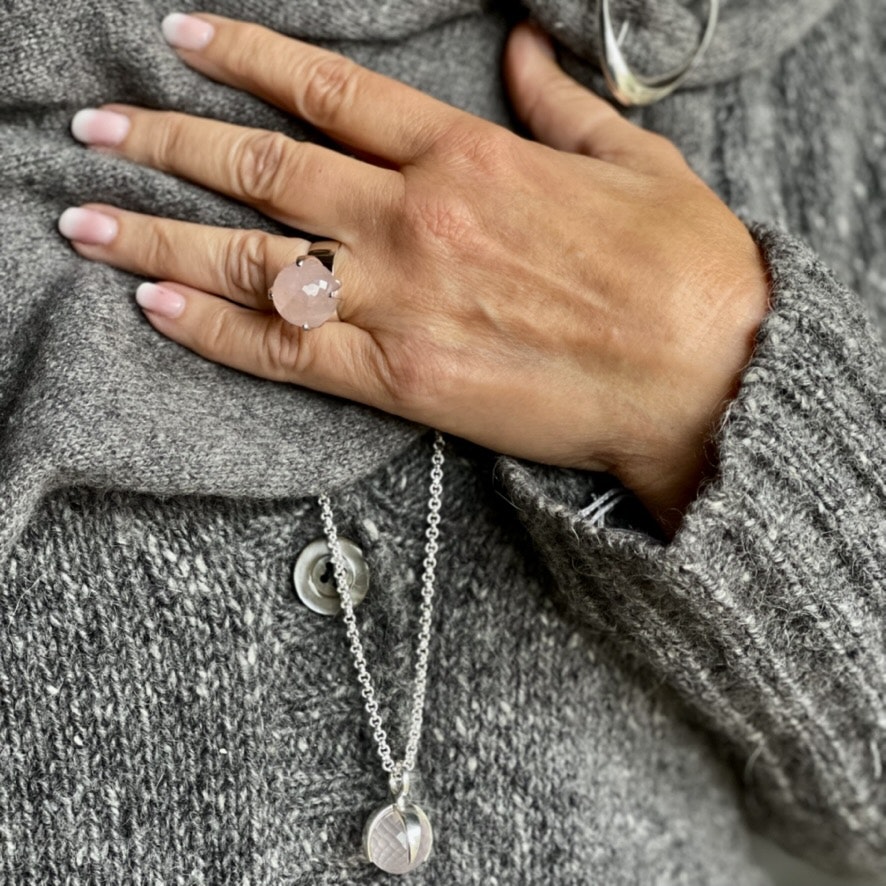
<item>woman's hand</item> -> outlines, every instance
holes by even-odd
[[[143,215],[100,204],[65,213],[59,227],[82,255],[161,280],[160,287],[140,286],[139,299],[153,328],[209,359],[267,378],[294,383],[360,401],[513,455],[562,466],[610,471],[636,493],[666,529],[673,530],[709,469],[705,446],[746,365],[768,300],[765,266],[745,226],[688,167],[674,144],[636,127],[560,71],[542,35],[522,24],[510,36],[505,59],[505,78],[517,111],[543,144],[529,141],[335,55],[264,28],[212,15],[167,18],[163,29],[189,65],[217,80],[251,92],[327,132],[360,159],[273,133],[176,113],[114,105],[77,115],[73,132],[83,140],[232,196],[301,231],[341,242],[334,271],[343,282],[338,318],[308,332],[284,322],[266,295],[278,271],[308,250],[309,242],[258,231],[215,228]]]

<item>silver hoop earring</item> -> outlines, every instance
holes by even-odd
[[[607,83],[614,97],[624,105],[648,105],[665,97],[675,90],[684,80],[706,51],[711,41],[717,22],[720,0],[708,0],[708,18],[706,27],[698,46],[687,62],[676,69],[656,77],[644,77],[632,71],[620,48],[629,27],[627,20],[622,27],[621,32],[617,37],[613,26],[609,0],[598,0],[598,25],[600,45],[599,52],[601,67]]]

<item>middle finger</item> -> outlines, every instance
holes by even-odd
[[[189,65],[221,82],[248,91],[314,125],[340,143],[399,165],[411,164],[440,137],[469,120],[480,120],[401,82],[361,66],[342,55],[287,36],[257,24],[203,13],[198,16],[172,14],[163,21],[163,32]],[[202,35],[200,50],[194,48],[195,26]]]
[[[78,112],[72,123],[72,132],[79,140],[186,179],[254,206],[265,214],[295,228],[341,241],[353,240],[368,218],[375,217],[388,206],[401,178],[398,172],[369,164],[308,142],[300,142],[277,132],[246,127],[177,112],[149,110],[116,103]]]

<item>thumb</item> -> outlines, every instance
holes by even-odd
[[[675,146],[664,138],[646,131],[622,117],[614,107],[564,73],[557,63],[551,41],[538,25],[525,21],[517,25],[509,35],[503,60],[505,84],[517,114],[539,141],[559,150],[583,154],[643,171],[661,172],[664,165],[672,167],[675,159],[683,160]]]

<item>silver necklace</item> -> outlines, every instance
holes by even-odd
[[[433,450],[422,590],[422,598],[411,715],[406,750],[403,758],[395,763],[379,710],[373,683],[369,672],[349,590],[348,576],[328,495],[319,495],[323,525],[331,556],[336,587],[340,598],[350,649],[382,767],[388,776],[391,801],[375,810],[366,821],[363,833],[363,850],[367,859],[386,872],[393,874],[409,873],[423,863],[432,851],[433,833],[428,817],[418,805],[407,801],[410,785],[410,774],[414,770],[422,726],[431,626],[442,492],[443,438],[436,430]]]

